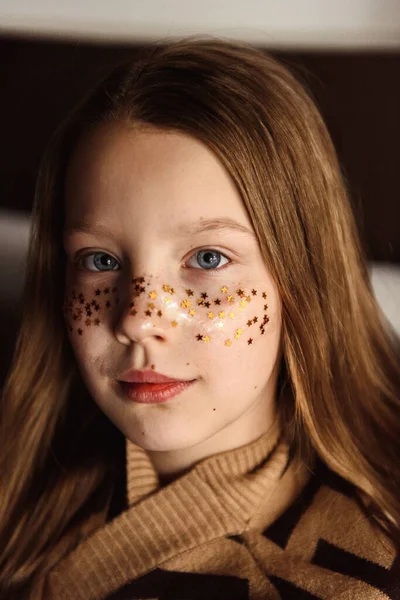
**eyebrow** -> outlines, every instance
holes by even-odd
[[[178,231],[182,232],[187,235],[193,235],[209,232],[215,232],[229,230],[245,234],[255,240],[257,239],[254,231],[232,219],[225,217],[227,218],[206,219],[199,222],[193,223],[182,224],[178,227]]]
[[[228,217],[222,218],[206,219],[193,223],[183,223],[178,225],[176,229],[180,234],[191,236],[209,232],[219,232],[228,230],[247,235],[253,240],[258,241],[254,231],[232,219]],[[109,229],[100,225],[92,226],[85,222],[80,222],[65,228],[64,235],[68,236],[77,233],[86,233],[103,237],[113,237]]]

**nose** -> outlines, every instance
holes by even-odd
[[[152,298],[150,294],[137,294],[126,300],[121,308],[115,327],[115,335],[118,341],[123,344],[128,346],[134,343],[147,343],[152,340],[159,342],[165,342],[172,337],[177,326],[177,321],[171,318],[161,303]]]

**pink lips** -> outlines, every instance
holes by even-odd
[[[182,392],[195,382],[195,380],[186,381],[182,380],[176,380],[152,371],[130,371],[122,376],[119,382],[126,396],[130,399],[140,403],[162,403]]]

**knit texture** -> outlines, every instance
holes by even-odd
[[[383,535],[373,527],[355,500],[352,487],[318,462],[312,476],[303,466],[291,461],[288,447],[268,433],[249,445],[216,455],[201,461],[183,476],[163,487],[145,451],[127,440],[127,490],[128,508],[111,520],[98,528],[52,570],[48,578],[45,598],[51,600],[205,600],[289,600],[338,599],[343,600],[400,599],[400,564],[393,547]]]

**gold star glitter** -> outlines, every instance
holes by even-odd
[[[213,319],[214,317],[214,313],[211,311],[207,313],[207,315],[209,319]]]
[[[134,300],[133,302],[132,300],[129,304],[129,307],[132,308],[135,306]]]
[[[189,315],[193,317],[194,316],[196,312],[195,309],[190,309],[188,312]]]
[[[148,297],[151,299],[155,299],[157,296],[157,292],[155,291],[151,291],[150,293],[149,291]]]
[[[186,292],[188,296],[193,296],[194,294],[192,290],[190,289],[186,289]]]
[[[258,317],[257,316],[253,318],[253,323],[257,323],[258,321]]]
[[[101,294],[101,290],[100,289],[96,289],[95,294],[97,296],[99,296]]]
[[[208,298],[207,292],[206,294],[205,292],[201,294],[201,298],[206,299]]]
[[[264,306],[264,307],[265,312],[268,308],[268,306],[266,303]]]
[[[105,305],[108,309],[111,305],[110,301],[107,300],[105,304]]]
[[[219,300],[218,298],[214,300],[214,304],[216,305],[220,305],[221,303],[220,298]]]
[[[202,341],[203,337],[201,334],[197,334],[196,337],[197,341]]]
[[[105,289],[104,287],[103,293],[105,294],[109,294],[110,290],[107,286]]]
[[[228,315],[229,317],[229,318],[233,319],[235,316],[235,314],[232,310],[231,313],[230,311]]]
[[[222,288],[221,286],[221,291],[222,293],[226,293],[228,290],[229,289],[225,286],[223,286]]]
[[[225,328],[224,327],[224,323],[221,321],[220,320],[217,324],[217,327],[221,329]]]
[[[94,320],[94,325],[99,326],[100,322],[101,321],[97,318],[95,319]]]
[[[148,308],[154,310],[155,308],[155,307],[154,303],[148,303]]]
[[[210,306],[210,301],[209,303],[208,301],[204,303],[204,306],[207,308],[211,307]]]
[[[251,345],[253,343],[253,339],[251,338],[249,338],[248,341],[248,345]]]
[[[167,298],[164,298],[163,300],[166,305],[167,303],[167,305],[171,303],[171,300]]]
[[[160,318],[162,316],[162,312],[163,311],[159,310],[158,309],[157,314]]]
[[[89,318],[85,320],[85,325],[87,326],[91,326],[91,321]]]
[[[132,309],[130,313],[132,316],[136,316],[137,312],[137,311],[136,309]]]
[[[180,305],[183,308],[190,308],[191,306],[191,301],[186,299],[182,301]]]
[[[203,299],[197,299],[197,304],[200,305],[204,305],[204,303]]]
[[[267,297],[267,296],[266,292],[263,292],[262,294],[262,298],[266,299]]]
[[[207,343],[210,342],[210,337],[207,335],[203,337],[203,341]]]
[[[234,297],[231,295],[230,294],[227,298],[227,299],[229,303],[233,303],[234,301]]]
[[[245,296],[244,295],[244,291],[242,289],[238,289],[237,292],[237,294],[241,297]]]
[[[164,284],[162,287],[162,288],[164,292],[168,292],[169,290],[169,286],[168,286]]]
[[[251,302],[251,297],[250,296],[246,296],[246,300],[247,302]]]
[[[175,320],[173,321],[171,322],[173,323],[171,323],[173,327],[177,327],[178,326],[178,322]]]
[[[253,323],[253,321],[252,320],[248,320],[247,323],[248,327],[250,327]]]
[[[170,287],[168,291],[172,296],[175,292],[174,288]]]
[[[241,330],[240,328],[236,330],[235,334],[234,338],[235,336],[235,339],[239,339],[242,334],[242,328]]]
[[[145,292],[145,288],[144,287],[140,287],[140,291],[139,289],[140,293],[144,293]]]
[[[232,345],[232,341],[229,339],[225,341],[225,346],[229,346],[228,347]]]
[[[82,329],[79,328],[77,331],[79,335],[82,335],[83,332]]]
[[[152,312],[150,310],[146,310],[145,313],[145,315],[150,317],[151,315],[152,317]]]
[[[244,308],[245,307],[247,303],[246,304],[246,300],[241,300],[239,304],[240,306],[240,307]]]
[[[253,289],[252,290],[251,292],[253,296],[257,295],[257,290]]]
[[[224,318],[226,315],[227,314],[223,311],[222,311],[218,313],[219,318]]]

